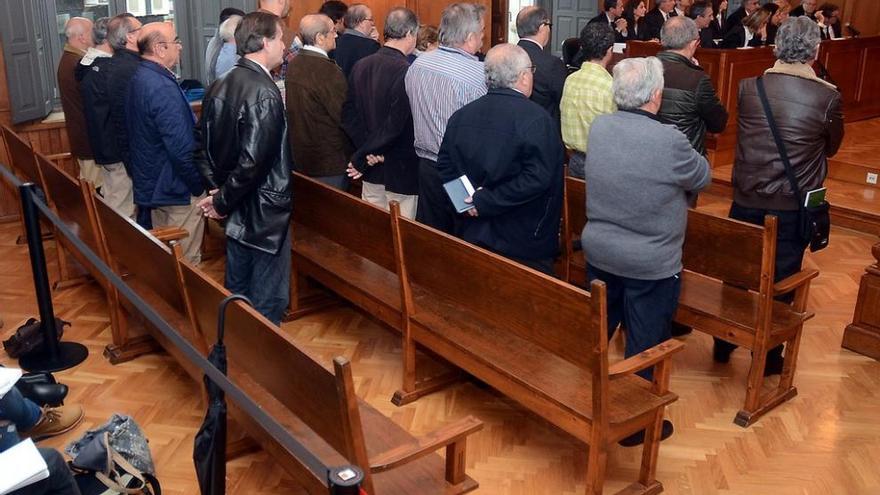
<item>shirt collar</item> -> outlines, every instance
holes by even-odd
[[[676,6],[674,9],[674,10],[678,16],[685,16],[685,12],[681,10]]]
[[[450,53],[462,55],[470,59],[475,61],[480,60],[476,56],[469,53],[459,48],[441,45],[438,50],[448,53]]]
[[[528,38],[521,38],[522,41],[527,41],[533,43],[543,50],[544,47],[538,42],[535,40]]]
[[[323,55],[325,57],[329,57],[327,52],[321,48],[313,45],[305,45],[300,49],[304,50],[309,51]]]
[[[349,34],[360,37],[365,38],[370,38],[369,36],[361,32],[354,29],[348,28],[346,28],[343,34]]]
[[[660,117],[655,114],[646,111],[639,108],[634,109],[620,109],[620,111],[630,113],[647,117],[658,122],[663,122]]]

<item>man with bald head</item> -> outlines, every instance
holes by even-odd
[[[490,49],[485,58],[485,78],[488,93],[458,110],[449,119],[438,157],[437,168],[444,183],[465,174],[477,191],[465,201],[473,205],[458,223],[456,234],[467,241],[488,249],[554,277],[553,262],[558,253],[558,235],[561,215],[564,156],[556,126],[552,118],[541,106],[530,100],[534,81],[533,67],[528,55],[521,47],[510,44],[500,44]]]
[[[94,44],[92,34],[93,21],[80,17],[73,17],[66,22],[65,31],[67,41],[57,69],[57,78],[68,138],[71,148],[71,153],[78,163],[79,171],[79,178],[92,183],[99,189],[102,184],[100,169],[96,166],[86,130],[84,111],[78,83],[75,75],[77,67],[85,54]]]
[[[347,78],[355,64],[361,59],[378,51],[380,47],[379,43],[372,39],[370,35],[375,26],[372,11],[366,4],[352,4],[348,9],[343,17],[345,30],[338,39],[334,59]]]
[[[295,169],[342,191],[348,189],[347,164],[353,147],[342,126],[342,109],[347,93],[347,81],[341,70],[328,56],[328,52],[335,48],[337,36],[332,19],[322,14],[312,14],[302,17],[299,31],[304,45],[298,56],[290,62],[286,75],[285,86],[288,102],[292,102],[288,107],[289,135]]]
[[[296,36],[294,30],[289,27],[285,21],[289,14],[290,10],[290,0],[259,0],[258,5],[258,11],[269,13],[275,15],[281,19],[282,31],[282,41],[285,47],[284,56],[284,60],[280,69],[276,69],[273,73],[277,76],[276,79],[283,78],[286,71],[287,65],[293,56]]]
[[[131,80],[126,102],[127,125],[130,144],[129,170],[133,181],[134,201],[138,208],[138,223],[145,228],[181,227],[190,235],[181,241],[185,258],[196,265],[201,259],[200,249],[204,225],[197,203],[204,191],[203,180],[194,162],[194,155],[197,145],[194,136],[195,118],[172,70],[179,62],[182,46],[171,22],[158,22],[144,25],[139,34],[138,47],[143,59]]]

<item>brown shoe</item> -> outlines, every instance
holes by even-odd
[[[40,418],[36,425],[29,430],[21,432],[21,436],[30,438],[36,441],[62,434],[74,428],[82,421],[84,414],[82,407],[78,405],[68,405],[57,407],[44,407]]]

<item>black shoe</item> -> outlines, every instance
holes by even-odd
[[[767,353],[767,358],[764,371],[763,376],[766,377],[774,375],[780,375],[782,372],[784,363],[784,359],[781,354],[771,352]]]
[[[56,384],[57,382],[53,374],[46,372],[27,372],[29,373],[24,373],[17,383],[42,384]]]
[[[32,401],[43,408],[43,406],[56,407],[61,406],[69,391],[67,386],[63,384],[31,383],[18,381],[15,386],[24,397]]]
[[[645,430],[642,430],[619,441],[618,444],[624,447],[632,447],[640,445],[644,443],[645,435]],[[663,420],[661,436],[660,440],[662,441],[667,439],[673,434],[674,430],[673,424],[668,420]]]
[[[687,335],[693,333],[693,328],[673,321],[670,328],[672,337],[678,337]]]
[[[715,340],[713,347],[713,360],[718,363],[728,363],[731,355],[735,347],[731,347],[727,342]]]

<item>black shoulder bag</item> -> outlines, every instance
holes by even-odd
[[[800,238],[805,242],[809,242],[809,247],[812,252],[818,251],[828,246],[830,230],[829,203],[825,201],[818,205],[809,207],[805,206],[805,197],[802,195],[791,165],[785,145],[781,138],[772,113],[761,76],[756,81],[758,93],[774,139],[778,148],[785,170],[786,175],[798,202],[799,212],[799,220],[798,225]]]

